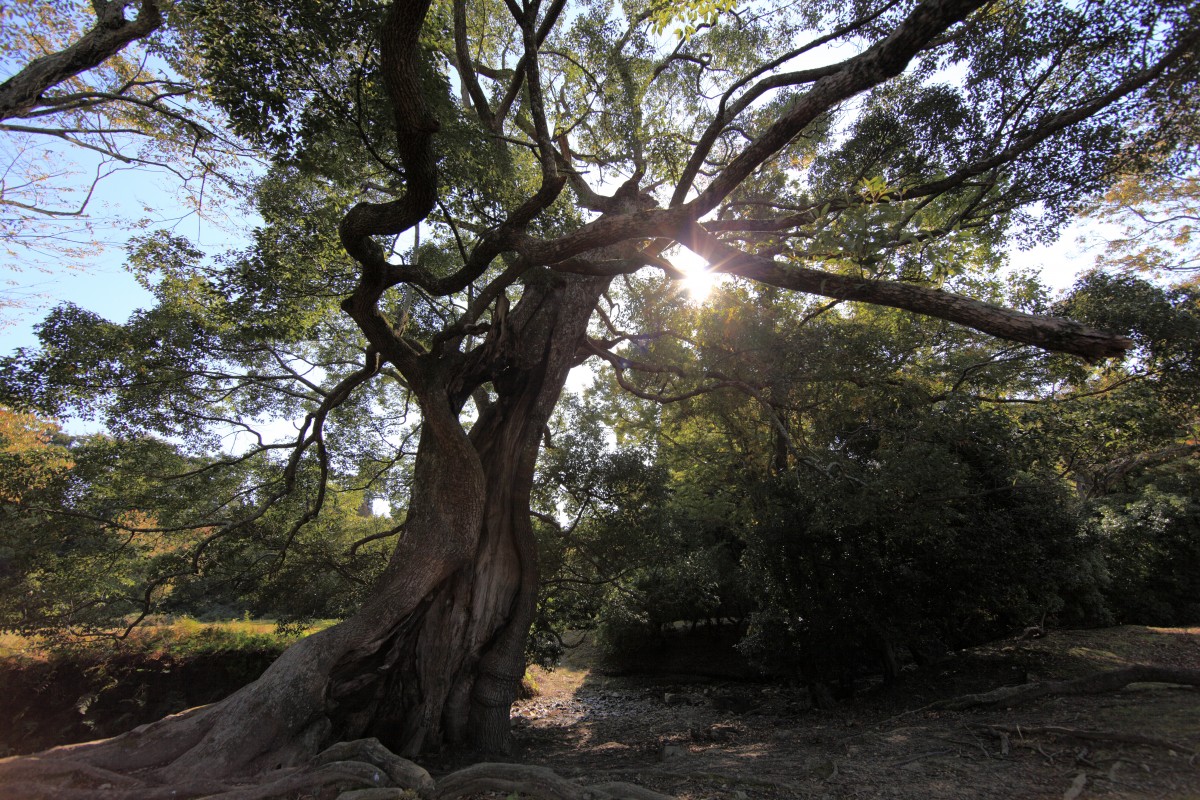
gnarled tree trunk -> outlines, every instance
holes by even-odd
[[[545,275],[526,289],[522,300],[509,315],[487,371],[494,373],[495,400],[481,408],[467,438],[483,474],[482,516],[471,560],[439,582],[385,645],[372,652],[352,652],[335,667],[335,693],[355,688],[382,666],[387,667],[375,688],[358,687],[358,711],[339,714],[347,726],[336,733],[342,738],[373,735],[402,755],[411,756],[444,744],[465,745],[482,754],[509,751],[509,711],[524,672],[524,646],[535,608],[537,589],[537,552],[529,517],[529,501],[541,436],[572,366],[596,300],[609,280]],[[389,572],[407,568],[394,558]],[[356,704],[347,697],[347,710]]]
[[[301,764],[334,741],[374,736],[399,754],[414,755],[450,745],[485,753],[509,750],[509,711],[524,670],[524,645],[535,607],[537,587],[536,549],[529,518],[529,501],[540,438],[578,352],[591,312],[608,279],[547,275],[527,285],[484,369],[494,377],[495,400],[484,406],[468,432],[459,423],[453,387],[462,375],[451,369],[421,395],[424,417],[405,532],[369,602],[352,618],[294,644],[257,680],[220,703],[184,713],[102,742],[56,748],[43,756],[115,771],[148,770],[156,781],[194,785]]]

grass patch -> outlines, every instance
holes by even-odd
[[[100,658],[113,653],[150,655],[163,654],[184,658],[216,653],[281,651],[299,639],[333,625],[337,620],[320,620],[300,630],[281,631],[274,620],[233,619],[224,621],[202,622],[187,616],[159,618],[142,624],[121,640],[103,637],[76,640],[66,644],[47,642],[40,637],[28,637],[13,633],[0,633],[0,657],[36,661],[60,657],[90,656]]]
[[[0,658],[6,658],[13,657],[35,659],[45,657],[46,653],[42,639],[38,637],[27,637],[16,633],[4,632],[0,634]]]

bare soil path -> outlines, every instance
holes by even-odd
[[[601,670],[594,647],[578,647],[553,673],[535,672],[541,693],[514,708],[522,762],[543,765],[586,783],[608,780],[631,781],[686,800],[774,800],[778,798],[986,798],[990,800],[1118,798],[1200,799],[1200,690],[1165,684],[1138,684],[1102,695],[1051,697],[1013,708],[953,712],[925,708],[938,700],[1030,681],[1069,679],[1138,663],[1200,669],[1200,627],[1171,629],[1127,626],[1102,630],[1053,632],[1037,640],[1002,642],[958,653],[938,666],[907,672],[899,685],[871,689],[827,712],[812,708],[804,688],[768,683],[724,683],[673,677],[614,676]]]

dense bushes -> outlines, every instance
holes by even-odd
[[[689,323],[696,332],[689,342],[697,376],[721,374],[722,387],[667,404],[639,403],[602,385],[592,390],[590,412],[573,405],[559,422],[566,431],[544,458],[543,508],[554,547],[547,547],[543,626],[595,627],[610,650],[634,661],[654,643],[687,627],[718,622],[740,626],[740,650],[764,669],[823,682],[847,679],[864,667],[892,676],[909,655],[918,660],[1038,625],[1177,624],[1200,622],[1200,448],[1191,437],[1198,397],[1196,300],[1187,289],[1166,290],[1126,277],[1092,275],[1063,303],[1064,312],[1133,336],[1138,350],[1126,364],[1096,367],[1005,346],[954,329],[915,324],[905,315],[876,310],[840,315],[794,307],[768,295],[747,303],[742,288],[728,287]],[[763,351],[763,330],[787,340],[784,349]],[[653,362],[653,344],[640,346],[639,358]],[[621,437],[640,443],[633,449],[613,446]]]
[[[742,648],[767,667],[825,681],[836,679],[866,660],[893,677],[898,665],[897,649],[905,646],[921,658],[930,645],[959,648],[1002,635],[1048,618],[1101,620],[1100,566],[1083,536],[1075,503],[1055,477],[1027,472],[1027,444],[1006,418],[973,408],[942,406],[924,414],[901,413],[877,419],[868,441],[827,474],[792,473],[763,482],[756,504],[758,523],[746,529],[748,585],[756,587],[757,608]]]
[[[1122,621],[1165,626],[1194,624],[1200,621],[1200,501],[1200,472],[1193,460],[1154,471],[1149,480],[1128,493],[1105,498],[1091,523],[1096,532],[1109,573],[1108,602],[1116,617]]]

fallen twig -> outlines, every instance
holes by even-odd
[[[889,767],[895,768],[927,758],[953,754],[955,751],[951,749],[944,749],[924,753],[889,764]]]

